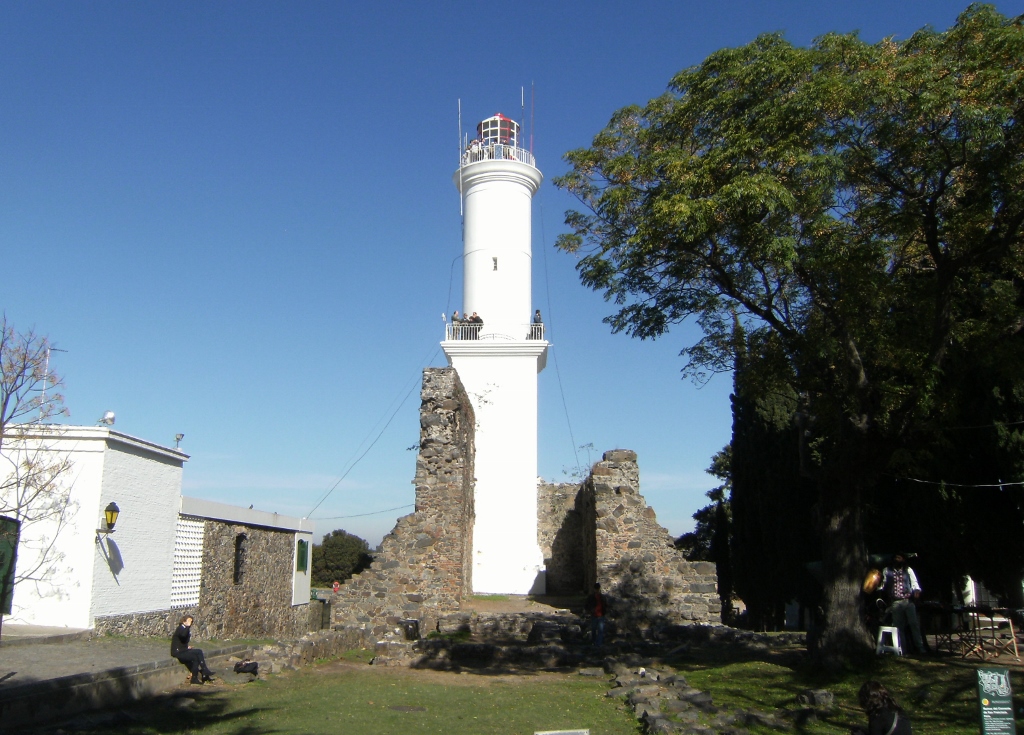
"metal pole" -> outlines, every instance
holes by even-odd
[[[43,417],[43,412],[45,404],[45,398],[47,382],[49,375],[49,364],[51,351],[67,353],[68,351],[47,345],[46,350],[46,355],[44,369],[43,384],[40,397],[39,418],[39,423],[42,423]]]

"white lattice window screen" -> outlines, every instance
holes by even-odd
[[[179,516],[176,529],[171,596],[171,608],[189,607],[197,605],[199,600],[202,570],[203,541],[205,522],[201,519]]]

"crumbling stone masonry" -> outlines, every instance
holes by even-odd
[[[460,610],[462,599],[472,591],[471,559],[474,512],[474,411],[457,374],[453,368],[425,369],[421,397],[421,438],[416,470],[416,512],[400,519],[392,532],[385,537],[371,567],[348,581],[332,599],[332,628],[358,628],[371,638],[393,637],[402,620],[417,619],[421,635],[437,630],[441,620]],[[538,489],[538,541],[546,557],[548,594],[583,595],[598,580],[611,599],[612,619],[621,630],[640,633],[676,625],[715,625],[721,622],[715,565],[687,562],[675,548],[670,533],[656,522],[655,514],[640,494],[636,453],[626,450],[607,451],[582,485],[540,485]]]
[[[200,637],[227,639],[246,637],[299,637],[311,629],[309,604],[292,606],[291,570],[293,563],[294,532],[204,518],[203,572],[195,628]],[[236,544],[244,536],[244,556],[240,568],[236,563]]]
[[[469,399],[453,368],[431,368],[424,370],[420,417],[421,429],[415,481],[416,493],[415,512],[400,519],[392,532],[385,537],[371,567],[350,579],[332,599],[332,628],[358,627],[378,637],[394,629],[402,619],[419,619],[422,635],[436,629],[438,617],[459,610],[462,597],[472,591],[471,572],[472,531],[474,520],[474,436],[475,416]]]
[[[639,491],[639,472],[635,451],[613,450],[604,454],[602,461],[595,464],[587,480],[572,493],[567,485],[541,485],[539,507],[550,511],[560,508],[562,515],[541,520],[541,543],[546,555],[551,554],[548,578],[559,594],[584,593],[598,581],[611,600],[612,618],[618,626],[640,632],[672,625],[721,624],[721,614],[715,565],[707,562],[689,562],[675,549],[671,534],[657,523],[654,509],[648,506]]]
[[[546,589],[548,595],[571,596],[584,594],[584,570],[586,563],[583,542],[582,516],[576,506],[581,487],[580,483],[567,483],[553,484],[541,483],[538,488],[538,541],[543,553],[546,570]]]

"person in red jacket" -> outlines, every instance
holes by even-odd
[[[586,610],[590,615],[590,624],[592,640],[594,646],[599,648],[603,646],[605,627],[605,618],[607,611],[607,603],[606,599],[601,592],[600,583],[595,582],[593,592],[588,598],[586,604]]]

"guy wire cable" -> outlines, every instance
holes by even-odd
[[[319,518],[315,520],[338,520],[368,516],[380,514],[411,507],[415,507],[415,503],[413,503],[382,510],[366,513],[342,516]]]
[[[422,370],[420,367],[420,374],[416,375],[416,380],[412,381],[412,385],[395,408],[380,431],[370,444],[366,448],[348,467],[341,476],[321,498],[305,517],[310,518],[320,505],[327,499],[354,468],[366,455],[374,446],[384,433],[408,398],[419,383]],[[436,356],[440,350],[439,346],[424,364],[429,364]],[[369,432],[372,434],[374,429]],[[377,425],[381,422],[378,420]],[[366,439],[362,441],[365,443]]]
[[[575,461],[579,478],[584,476],[579,461],[578,451],[570,419],[558,362],[558,351],[553,349],[552,354],[561,399],[572,446]],[[544,267],[545,295],[549,323],[553,323],[548,266],[546,255],[547,251],[545,221],[545,213],[542,196],[538,201],[541,215],[540,219],[541,231],[542,256]]]

